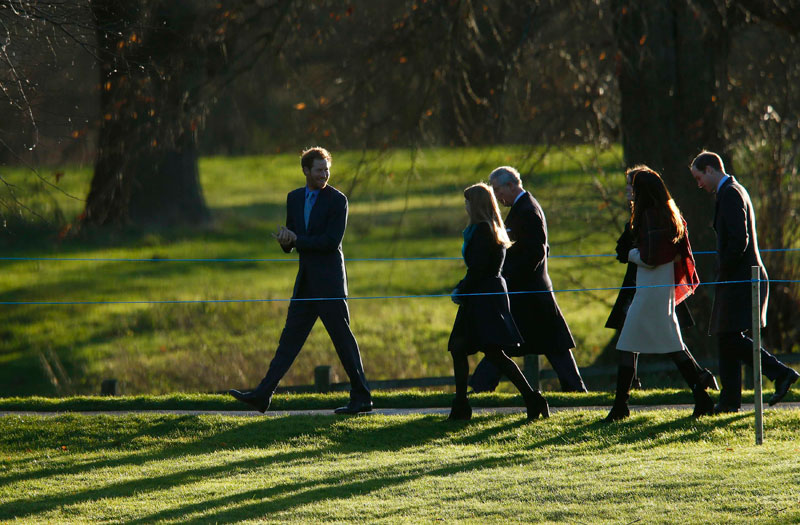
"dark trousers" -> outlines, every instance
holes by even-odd
[[[320,301],[305,301],[291,300],[289,307],[286,323],[281,335],[276,353],[270,364],[268,371],[259,388],[272,394],[300,351],[317,319],[321,319],[330,337],[339,358],[350,380],[351,388],[350,396],[351,400],[366,401],[371,399],[371,394],[367,383],[357,342],[350,328],[350,315],[346,300],[342,299]]]
[[[586,391],[586,389],[571,350],[560,352],[546,353],[545,355],[556,373],[563,391]],[[490,360],[484,357],[476,367],[469,381],[469,386],[476,392],[494,391],[497,387],[503,374]]]
[[[742,332],[726,332],[718,334],[719,354],[719,371],[721,386],[720,403],[729,407],[737,408],[741,407],[741,391],[742,387],[741,368],[742,363],[751,367],[753,363],[753,340]],[[783,378],[790,369],[762,347],[760,351],[761,356],[762,374],[773,381]]]

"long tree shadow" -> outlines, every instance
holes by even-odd
[[[209,510],[214,508],[236,506],[232,508],[224,508],[214,513],[196,518],[205,521],[216,523],[231,523],[249,519],[257,519],[273,513],[282,512],[311,503],[328,500],[343,500],[385,489],[390,486],[403,484],[423,477],[443,477],[470,471],[504,467],[517,464],[524,453],[508,454],[502,458],[492,457],[455,462],[443,467],[431,469],[428,463],[418,464],[410,469],[405,465],[401,474],[393,474],[384,467],[379,465],[357,474],[368,478],[344,483],[339,475],[325,478],[293,483],[286,483],[267,488],[251,489],[232,495],[166,510],[125,522],[130,525],[148,523],[179,518],[183,519],[192,514]]]
[[[54,468],[44,464],[40,469],[0,477],[0,482],[6,484],[67,475],[79,475],[93,470],[129,466],[141,467],[151,463],[235,448],[267,448],[286,444],[309,435],[325,435],[331,442],[323,447],[274,454],[264,458],[264,463],[279,464],[301,459],[307,460],[333,453],[342,453],[398,450],[442,438],[451,430],[436,417],[414,419],[398,418],[396,423],[365,431],[351,428],[346,420],[332,416],[288,416],[284,417],[246,421],[226,429],[201,436],[195,441],[174,446],[168,444],[140,453],[133,453],[122,458],[111,458]],[[235,473],[254,468],[253,459],[207,467],[191,468],[161,476],[150,476],[56,496],[22,498],[0,504],[0,517],[25,517],[59,508],[107,497],[129,497],[140,493],[161,490],[196,481],[204,477]],[[197,416],[183,416],[159,421],[135,432],[119,434],[110,437],[103,443],[94,444],[93,450],[116,449],[139,438],[166,439],[190,433],[195,426]],[[69,448],[79,448],[75,442],[57,438],[47,445],[62,443]]]
[[[71,442],[66,434],[45,438],[34,436],[38,427],[15,433],[14,440],[27,439],[45,449],[64,443],[71,450],[110,451],[140,446],[141,452],[135,450],[123,457],[104,458],[73,465],[52,466],[48,461],[31,471],[0,476],[0,483],[8,484],[55,477],[80,476],[94,470],[124,467],[146,467],[149,463],[169,461],[187,465],[180,470],[157,476],[145,474],[138,478],[52,496],[28,496],[0,503],[0,518],[24,518],[104,498],[125,498],[199,482],[204,478],[238,476],[258,467],[280,468],[296,461],[329,461],[331,457],[394,451],[427,446],[438,441],[459,445],[479,444],[488,440],[507,441],[515,439],[515,431],[525,425],[524,419],[505,416],[482,416],[471,422],[450,422],[433,415],[413,418],[394,416],[373,425],[369,416],[342,418],[331,416],[292,416],[225,421],[221,431],[199,416],[164,416],[130,430],[109,427],[108,435],[100,442],[86,437],[99,429],[87,428],[85,436],[78,431]],[[610,426],[595,420],[570,424],[566,430],[521,446],[504,454],[503,458],[492,457],[459,461],[431,470],[428,464],[402,466],[402,474],[378,464],[352,473],[357,480],[343,484],[340,476],[282,484],[267,488],[255,488],[215,499],[163,510],[130,522],[142,523],[173,519],[218,508],[217,512],[201,519],[224,522],[258,517],[324,499],[340,499],[407,482],[422,476],[443,476],[475,469],[493,468],[517,463],[534,448],[582,444],[584,452],[617,444],[646,449],[677,441],[702,442],[706,431],[724,425],[741,425],[746,413],[733,416],[709,418],[698,421],[688,418],[656,423],[644,414]],[[297,443],[298,449],[194,468],[185,458],[234,449],[267,449]],[[531,428],[539,434],[547,431],[546,421],[536,421]],[[318,446],[308,446],[308,436],[325,436]],[[190,442],[183,442],[186,436],[198,436]],[[149,446],[161,439],[165,444]]]

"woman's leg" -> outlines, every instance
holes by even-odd
[[[472,411],[467,398],[467,387],[469,371],[469,367],[467,355],[462,352],[454,351],[451,354],[453,361],[454,374],[456,387],[456,395],[448,419],[469,420],[471,417]]]
[[[699,384],[703,385],[705,389],[719,390],[719,386],[713,372],[706,368],[702,368],[697,362],[687,347],[684,346],[684,352],[689,360],[692,362],[700,377]]]
[[[487,351],[486,356],[514,385],[522,395],[527,407],[528,415],[528,420],[537,419],[540,415],[545,418],[549,417],[549,406],[541,393],[533,390],[527,380],[514,361],[505,354],[501,349],[491,351]]]
[[[626,418],[631,414],[628,406],[628,402],[632,381],[636,374],[636,370],[638,361],[638,353],[624,351],[620,351],[615,398],[614,403],[609,413],[603,421],[608,422],[619,420]]]
[[[685,347],[683,351],[673,352],[668,354],[673,361],[692,391],[694,396],[695,406],[693,413],[694,417],[713,414],[714,403],[706,391],[706,385],[699,371],[695,361],[689,352]]]

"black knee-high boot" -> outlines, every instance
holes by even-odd
[[[533,390],[524,375],[514,361],[510,358],[502,351],[493,351],[485,353],[487,357],[508,378],[521,394],[525,402],[527,410],[527,418],[529,421],[537,419],[540,416],[547,419],[550,415],[548,403],[541,393]]]
[[[631,385],[636,371],[635,367],[624,365],[619,365],[618,369],[616,393],[614,403],[609,413],[603,421],[610,422],[620,420],[629,417],[630,413],[628,402]]]
[[[692,391],[695,403],[693,417],[699,417],[705,415],[712,415],[714,410],[714,402],[706,391],[706,383],[692,360],[685,358],[684,352],[677,352],[671,355],[671,356],[682,376],[689,386]]]
[[[453,420],[471,420],[472,410],[467,397],[467,386],[469,371],[469,366],[467,357],[464,353],[452,352],[456,390],[456,394],[448,419]]]
[[[683,353],[692,363],[700,378],[698,383],[706,389],[719,390],[719,387],[716,379],[713,373],[709,369],[700,367],[700,366],[694,358],[688,348],[684,347]]]

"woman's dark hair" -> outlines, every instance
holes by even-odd
[[[638,165],[625,172],[631,176],[634,196],[631,220],[631,228],[635,237],[637,235],[645,214],[655,219],[655,227],[669,229],[672,233],[672,242],[677,243],[685,236],[685,228],[681,214],[664,182],[659,174],[645,165]]]

